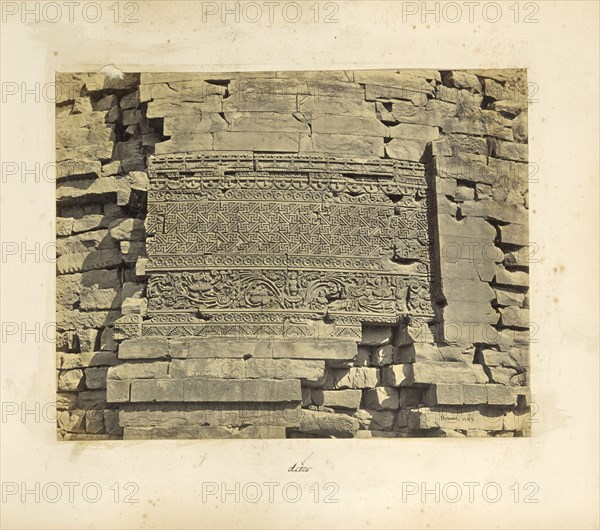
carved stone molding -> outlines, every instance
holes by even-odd
[[[396,323],[401,316],[431,317],[429,241],[426,183],[422,164],[385,160],[359,160],[289,155],[265,155],[240,153],[217,155],[165,155],[150,158],[150,188],[146,223],[148,259],[148,319],[142,325],[143,336],[232,336],[271,337],[316,336],[321,338],[360,337],[360,323]]]

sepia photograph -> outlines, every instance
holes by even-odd
[[[57,240],[57,382],[58,433],[62,440],[186,438],[306,438],[505,437],[530,436],[529,279],[528,194],[527,72],[517,69],[447,71],[434,69],[231,73],[59,73],[56,78]]]
[[[281,529],[598,530],[599,526],[600,384],[600,203],[600,2],[580,0],[491,1],[317,0],[0,0],[0,526],[1,530]]]

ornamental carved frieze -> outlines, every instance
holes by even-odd
[[[272,337],[316,336],[321,338],[360,337],[361,323],[395,323],[404,316],[428,318],[433,315],[431,303],[427,188],[422,164],[378,159],[371,161],[295,155],[238,154],[168,155],[151,157],[147,223],[148,318],[142,325],[143,336],[219,336]]]

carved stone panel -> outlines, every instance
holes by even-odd
[[[289,155],[237,154],[177,155],[153,156],[150,161],[150,186],[147,221],[148,319],[141,326],[144,336],[166,336],[306,338],[360,338],[361,323],[396,323],[402,316],[431,317],[429,248],[426,185],[422,164],[379,159],[371,161]]]

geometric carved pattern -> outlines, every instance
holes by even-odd
[[[239,154],[235,155],[167,155],[150,157],[150,187],[146,225],[148,260],[148,320],[143,323],[143,335],[226,335],[232,333],[258,337],[267,334],[286,337],[318,334],[322,338],[357,337],[361,322],[397,322],[402,315],[432,317],[429,287],[429,247],[426,184],[422,164],[385,160],[366,161],[308,156]]]

